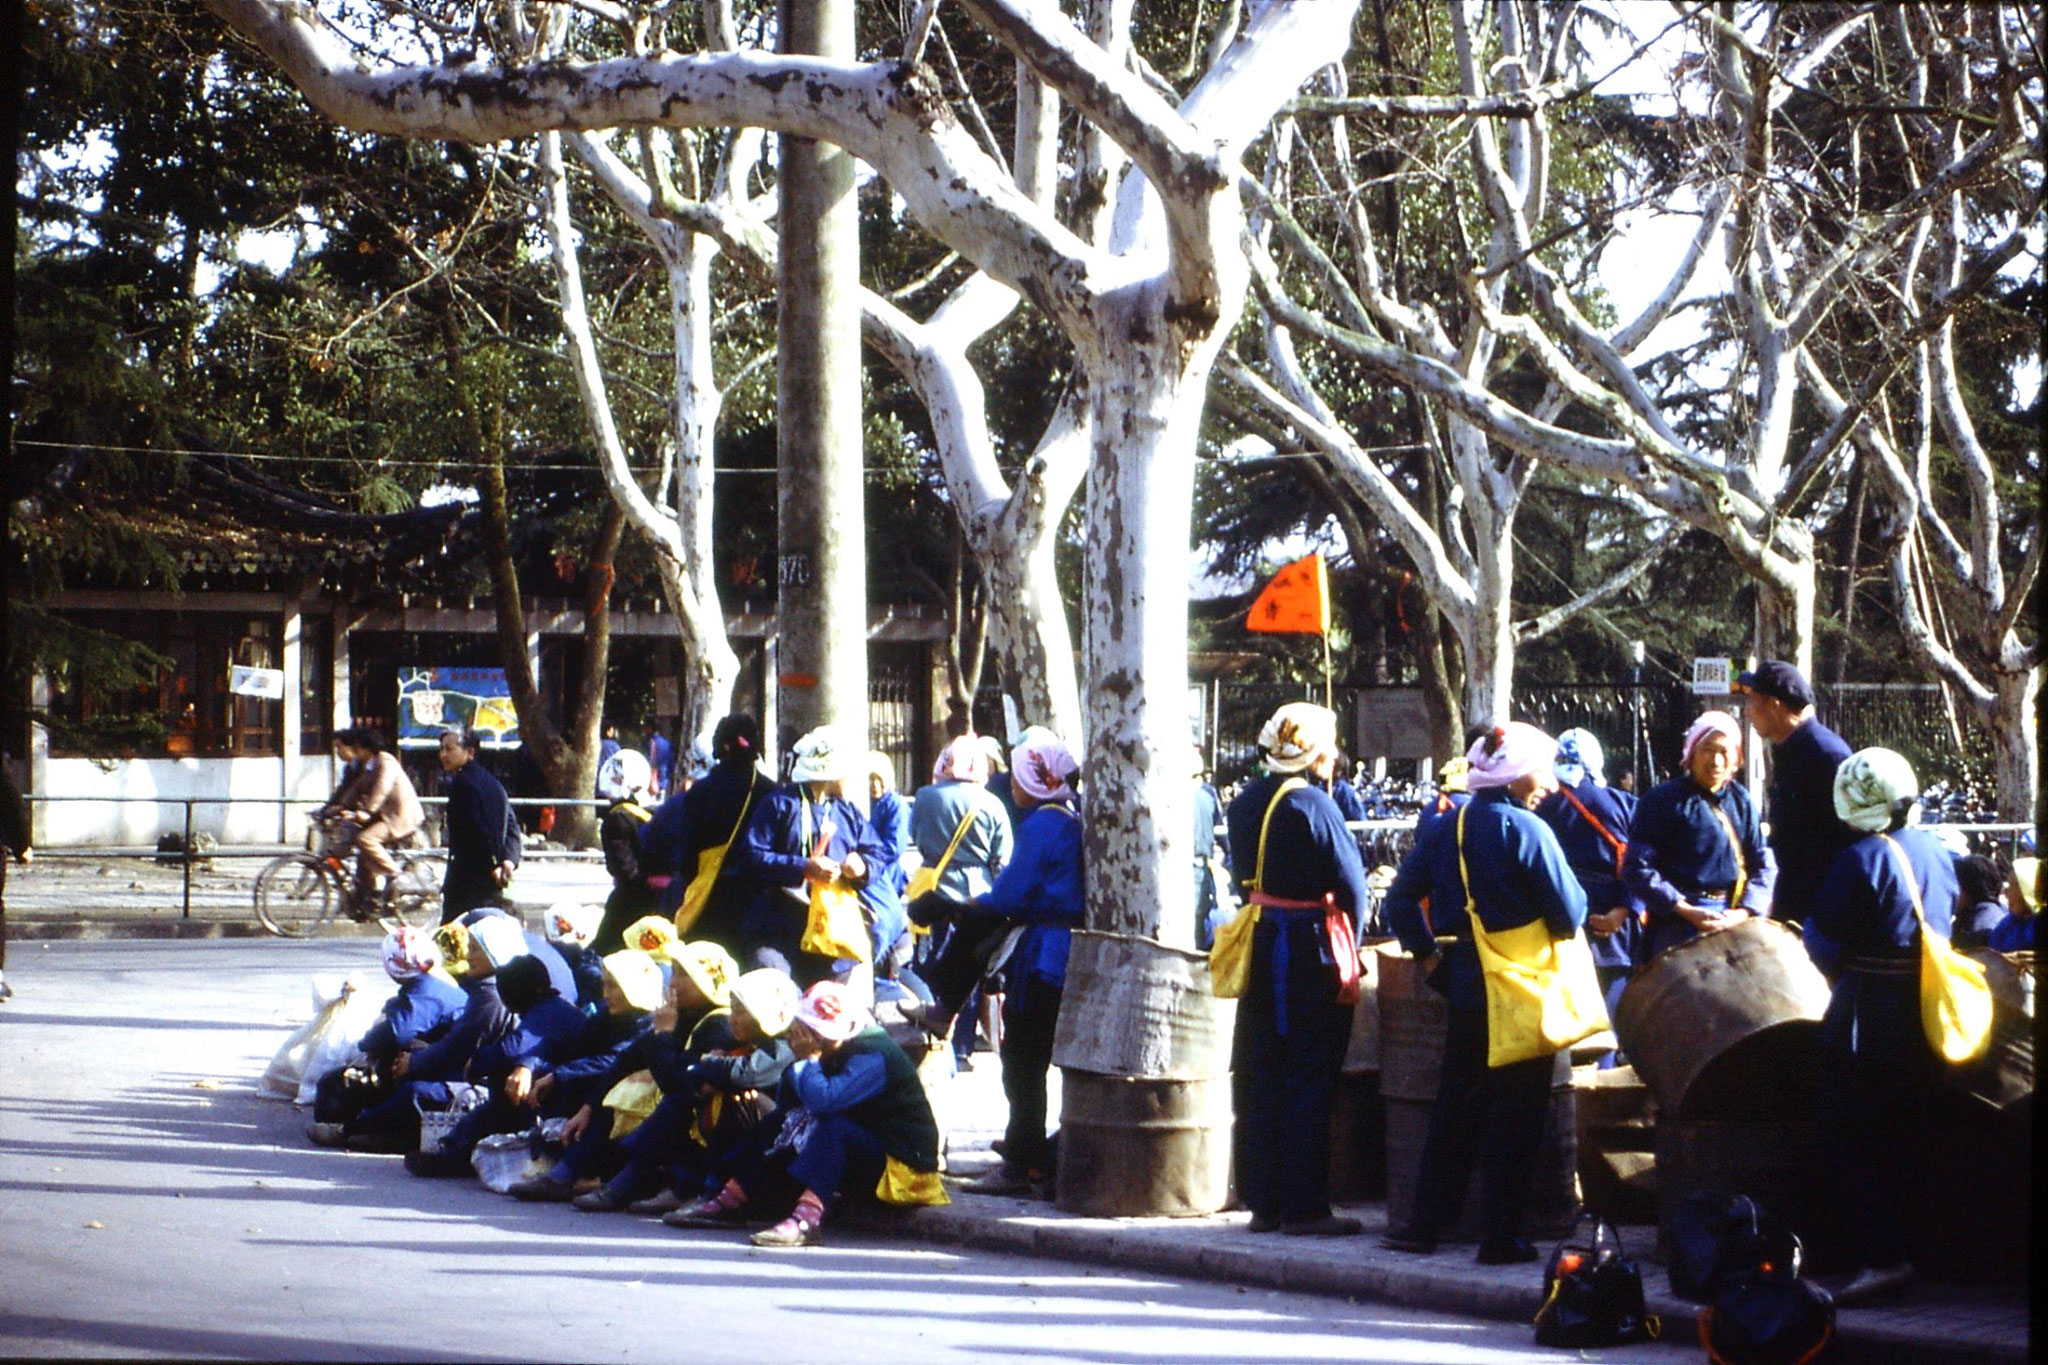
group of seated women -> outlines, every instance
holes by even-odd
[[[763,1222],[751,1240],[770,1248],[812,1245],[828,1212],[850,1198],[902,1204],[941,1202],[938,1129],[915,1065],[843,982],[822,979],[803,992],[784,971],[768,967],[742,973],[724,947],[678,940],[669,921],[653,915],[626,928],[623,947],[601,957],[589,947],[601,913],[564,907],[550,912],[545,941],[502,910],[481,909],[430,934],[406,927],[385,938],[382,961],[398,987],[348,1066],[321,1080],[309,1137],[322,1145],[405,1153],[406,1170],[424,1178],[467,1175],[477,1144],[495,1133],[526,1133],[557,1118],[561,1153],[550,1168],[511,1187],[525,1200],[570,1202],[580,1211],[658,1214],[675,1227],[733,1227]],[[447,1135],[421,1143],[424,1116],[460,1112]]]

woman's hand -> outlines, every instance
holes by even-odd
[[[572,1143],[580,1137],[587,1128],[593,1117],[592,1105],[585,1104],[575,1114],[565,1121],[562,1133],[564,1143]]]

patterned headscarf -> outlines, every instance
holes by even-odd
[[[593,939],[602,922],[603,909],[602,905],[587,905],[565,902],[551,907],[546,913],[545,936],[551,942],[587,946]]]
[[[1468,751],[1468,789],[1473,792],[1506,787],[1525,776],[1552,769],[1556,753],[1556,742],[1537,727],[1521,722],[1509,722],[1481,736]]]
[[[1446,761],[1438,770],[1438,786],[1440,791],[1446,793],[1461,793],[1467,791],[1471,764],[1463,755],[1458,755]]]
[[[853,1037],[873,1022],[872,1015],[843,983],[828,980],[815,983],[796,1005],[795,1018],[826,1042],[839,1043]]]
[[[817,781],[826,782],[842,779],[855,767],[857,750],[833,727],[818,727],[802,736],[793,747],[794,762],[790,776],[797,782]]]
[[[469,939],[468,927],[458,921],[439,926],[433,933],[434,942],[440,953],[447,970],[452,974],[461,974],[467,970]]]
[[[1842,761],[1835,774],[1833,800],[1837,815],[1852,828],[1868,833],[1883,833],[1902,826],[1919,791],[1917,777],[1907,759],[1893,750],[1875,747],[1859,750]]]
[[[1557,736],[1556,773],[1561,782],[1573,786],[1589,775],[1597,785],[1604,786],[1604,753],[1599,740],[1589,731],[1579,728],[1571,728]]]
[[[1742,730],[1733,716],[1721,710],[1709,710],[1698,717],[1687,731],[1682,745],[1681,765],[1689,768],[1691,759],[1697,746],[1707,735],[1717,733],[1724,735],[1730,743],[1734,757],[1739,761],[1743,742]]]
[[[738,974],[737,965],[732,957],[722,946],[710,941],[694,941],[679,944],[669,951],[669,958],[717,1009],[728,1006],[733,980]]]
[[[408,926],[402,926],[386,936],[382,946],[382,958],[384,969],[392,980],[402,984],[416,979],[430,972],[441,963],[441,954],[433,938],[421,930]]]
[[[1041,802],[1070,798],[1075,795],[1073,783],[1079,772],[1079,764],[1063,741],[1050,731],[1035,727],[1011,750],[1012,778],[1028,795]]]
[[[1306,769],[1323,753],[1334,751],[1337,743],[1337,716],[1333,710],[1307,702],[1293,702],[1280,706],[1258,734],[1258,744],[1266,756],[1266,766],[1278,774],[1293,774]]]
[[[618,801],[644,793],[649,789],[652,779],[652,769],[648,759],[636,751],[622,748],[610,755],[600,767],[596,784],[598,795],[607,800]]]
[[[932,782],[956,781],[977,784],[986,784],[990,771],[987,754],[982,746],[981,738],[970,733],[955,738],[942,749],[934,765],[932,776]]]
[[[670,951],[679,940],[672,921],[658,915],[648,915],[628,925],[621,935],[625,947],[641,951],[655,958],[657,962],[671,961]]]

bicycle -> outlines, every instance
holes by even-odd
[[[390,931],[404,924],[422,928],[438,920],[440,894],[438,870],[429,855],[404,853],[395,848],[399,866],[374,913],[353,907],[352,824],[338,816],[314,817],[307,851],[287,853],[267,864],[254,881],[254,903],[258,919],[269,932],[284,937],[305,938],[322,932],[343,907],[359,922],[376,922]]]

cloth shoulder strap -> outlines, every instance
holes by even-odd
[[[1915,912],[1917,922],[1922,932],[1928,932],[1925,918],[1923,905],[1916,874],[1904,849],[1890,834],[1880,835],[1896,859]]]
[[[1476,934],[1480,928],[1476,899],[1466,860],[1464,838],[1466,816],[1470,808],[1470,802],[1458,809],[1455,830],[1455,839],[1460,875],[1466,898],[1466,907],[1473,921]]]
[[[1613,849],[1617,878],[1622,874],[1627,846],[1626,842],[1620,839],[1567,787],[1560,785],[1559,792]],[[1740,873],[1740,858],[1738,849],[1738,876]]]
[[[637,802],[625,801],[614,807],[615,810],[622,810],[628,817],[644,823],[651,819],[652,812],[641,806]]]
[[[933,867],[934,878],[942,876],[951,859],[980,812],[970,800],[968,806],[941,857]]]
[[[1254,875],[1249,887],[1255,892],[1263,892],[1267,837],[1272,818],[1282,800],[1294,790],[1305,789],[1308,785],[1306,781],[1298,777],[1289,777],[1278,786],[1264,813],[1260,829]]]
[[[725,1007],[710,1009],[692,1025],[685,1042],[686,1048],[694,1048],[698,1033],[714,1018],[730,1020],[730,1009]]]
[[[1735,864],[1735,881],[1731,891],[1728,908],[1733,910],[1739,907],[1747,884],[1747,878],[1743,849],[1732,822],[1718,804],[1707,802],[1708,808],[1720,825],[1729,843]]]

